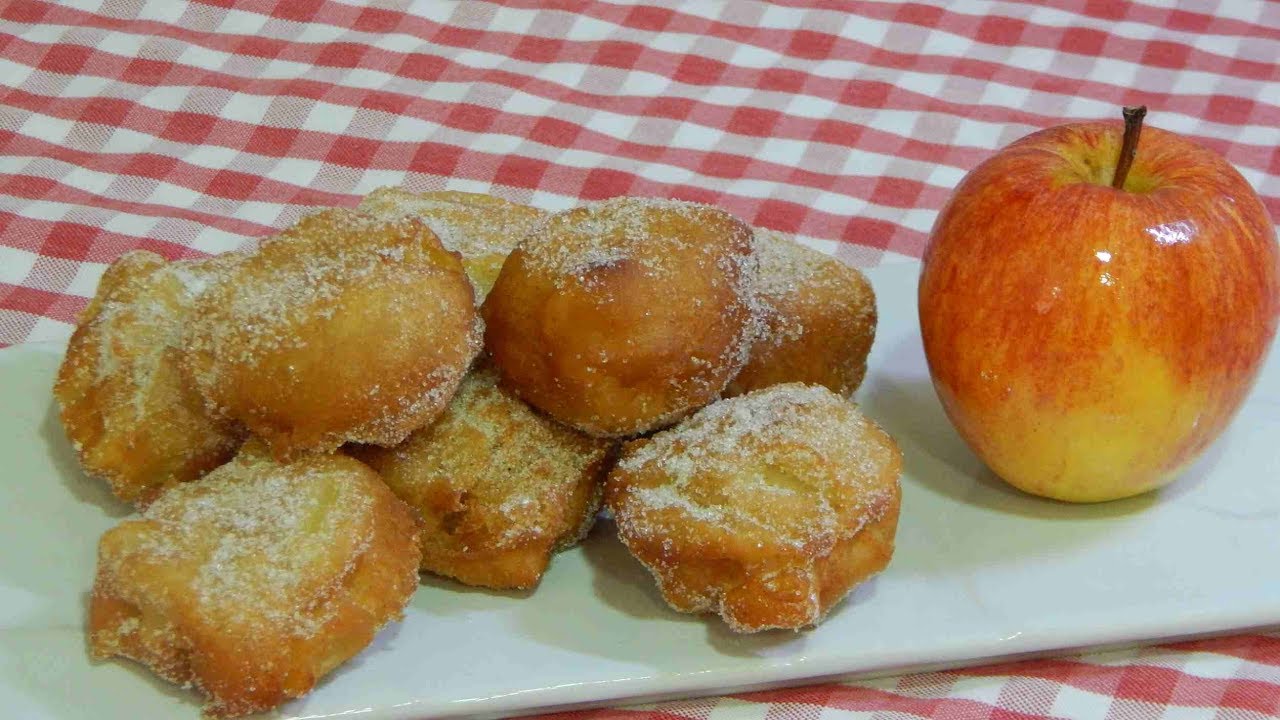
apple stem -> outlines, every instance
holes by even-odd
[[[1123,189],[1126,180],[1136,154],[1141,129],[1147,110],[1146,106],[1125,106],[1122,112],[1124,120],[1124,130],[1120,154],[1112,182],[1112,188]]]

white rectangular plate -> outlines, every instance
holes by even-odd
[[[999,483],[970,452],[946,421],[927,376],[916,320],[916,264],[881,267],[869,272],[878,293],[881,321],[867,380],[857,395],[865,410],[897,438],[906,457],[897,557],[882,575],[862,586],[814,631],[735,636],[715,619],[678,615],[664,606],[649,577],[615,539],[605,523],[580,547],[557,557],[538,590],[526,594],[486,592],[427,577],[402,622],[386,629],[366,651],[322,682],[311,696],[283,707],[280,717],[412,718],[508,714],[645,697],[685,695],[796,683],[815,678],[982,661],[1073,648],[1202,634],[1280,623],[1280,362],[1275,353],[1230,431],[1173,486],[1143,497],[1095,506],[1072,506],[1026,496]],[[0,352],[0,451],[5,473],[0,486],[0,702],[4,716],[27,719],[81,717],[90,707],[95,718],[199,717],[196,695],[170,687],[130,662],[90,663],[82,628],[98,535],[128,513],[99,484],[82,476],[60,429],[49,391],[62,347],[25,344]]]

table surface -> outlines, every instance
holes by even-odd
[[[297,2],[12,0],[0,6],[0,346],[64,337],[112,258],[141,247],[172,258],[201,256],[241,247],[320,206],[348,206],[379,185],[487,192],[552,210],[620,194],[675,197],[717,204],[758,226],[779,229],[858,266],[907,261],[922,254],[932,221],[963,174],[999,147],[1035,129],[1070,120],[1117,117],[1120,105],[1146,104],[1149,124],[1191,136],[1224,155],[1258,191],[1273,217],[1280,217],[1280,2],[1083,2],[902,4],[885,2],[695,2],[654,5],[557,3],[544,11],[474,2]],[[950,671],[556,715],[560,718],[1106,717],[1111,718],[1260,718],[1280,715],[1280,630]]]

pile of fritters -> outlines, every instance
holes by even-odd
[[[132,657],[168,680],[201,690],[209,715],[224,717],[261,711],[308,692],[321,677],[366,647],[380,627],[402,615],[422,570],[488,588],[533,588],[555,553],[583,539],[606,501],[623,542],[653,574],[671,607],[684,612],[715,611],[737,632],[814,626],[853,586],[888,564],[897,520],[900,455],[894,442],[847,399],[861,382],[876,325],[875,295],[860,272],[770,232],[755,230],[717,207],[665,200],[617,198],[551,214],[488,196],[451,192],[416,194],[390,188],[374,191],[354,210],[320,210],[244,253],[173,263],[145,251],[125,254],[109,268],[71,340],[54,389],[64,427],[85,469],[142,512],[103,535],[87,630],[95,657]]]

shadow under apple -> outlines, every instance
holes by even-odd
[[[1103,545],[1145,519],[1160,504],[1194,490],[1223,452],[1223,439],[1169,487],[1136,497],[1099,504],[1073,504],[1030,495],[1001,481],[973,453],[946,417],[928,375],[918,333],[913,333],[890,346],[877,348],[873,369],[857,398],[865,412],[894,436],[904,453],[903,502],[896,557],[886,572],[929,577],[954,574],[958,568],[1002,566],[1044,560],[1088,546]],[[988,530],[1000,526],[999,534]]]
[[[1222,443],[1217,443],[1173,483],[1165,488],[1126,499],[1094,504],[1069,503],[1035,496],[1017,489],[998,478],[966,444],[947,417],[928,376],[875,373],[864,387],[861,403],[865,411],[893,435],[904,451],[904,475],[935,493],[963,503],[1006,513],[1038,518],[1076,520],[1119,518],[1142,512],[1161,500],[1186,491],[1202,478],[1220,455]],[[917,336],[899,342],[885,361],[889,367],[909,367],[923,364],[923,350]]]

